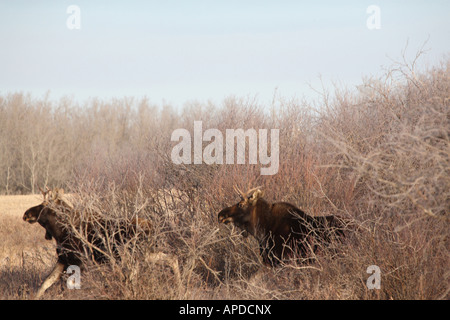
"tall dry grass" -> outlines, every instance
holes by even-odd
[[[67,134],[56,135],[54,139],[79,139],[84,147],[82,152],[70,151],[75,157],[64,174],[55,177],[35,175],[37,183],[51,182],[65,184],[77,197],[74,205],[86,212],[96,212],[118,221],[138,216],[151,220],[154,228],[149,240],[121,244],[121,257],[106,265],[97,265],[87,260],[80,291],[53,288],[46,294],[46,298],[168,299],[448,299],[450,290],[449,271],[449,231],[450,185],[449,164],[450,92],[449,61],[421,72],[416,71],[417,61],[395,64],[379,78],[366,78],[356,91],[336,89],[335,93],[313,103],[276,97],[271,106],[263,106],[256,99],[229,97],[219,106],[192,102],[179,114],[167,106],[160,109],[153,107],[146,101],[118,100],[111,103],[94,101],[83,109],[68,107],[71,120]],[[217,212],[239,200],[232,191],[235,184],[242,188],[259,185],[263,187],[268,201],[289,201],[312,215],[336,214],[353,220],[353,230],[344,241],[322,249],[311,263],[287,262],[274,269],[265,268],[260,261],[258,243],[252,238],[243,238],[238,230],[217,223]],[[193,133],[193,120],[203,120],[203,129],[216,128],[224,132],[228,128],[280,128],[280,168],[275,176],[260,176],[260,165],[174,165],[170,159],[172,130],[184,127]],[[181,286],[177,285],[173,269],[147,258],[155,251],[177,256],[181,274]],[[6,170],[1,181],[8,182],[7,192],[31,190],[30,181]],[[367,268],[372,264],[381,268],[381,290],[371,290],[366,286]],[[11,105],[21,105],[14,94],[2,98],[2,112],[8,113]],[[10,166],[5,169],[27,172],[29,165]],[[21,283],[33,289],[37,285],[30,279],[20,279]],[[88,139],[75,138],[81,124]],[[52,113],[61,117],[58,107]],[[43,168],[39,159],[35,166]],[[49,119],[49,129],[55,124]]]

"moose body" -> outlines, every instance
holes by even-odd
[[[46,278],[36,294],[35,298],[40,298],[46,290],[60,278],[63,272],[71,265],[83,266],[83,261],[88,257],[99,264],[109,261],[112,257],[120,259],[118,246],[136,237],[148,236],[151,229],[151,224],[147,219],[134,218],[129,222],[109,223],[104,219],[91,215],[85,218],[67,202],[62,199],[62,189],[42,191],[44,198],[44,202],[27,210],[23,216],[23,220],[32,224],[38,222],[45,230],[45,239],[49,240],[56,239],[57,263],[50,275]],[[152,261],[168,260],[174,269],[175,276],[179,279],[178,261],[162,253],[154,253],[148,259]]]
[[[261,254],[264,263],[272,266],[276,265],[281,261],[295,254],[300,257],[307,258],[321,245],[330,242],[333,238],[344,236],[344,227],[341,219],[333,215],[314,217],[307,214],[290,203],[283,202],[279,202],[271,204],[262,198],[262,191],[256,188],[244,193],[237,189],[241,196],[241,201],[235,205],[223,209],[218,215],[219,223],[232,223],[244,231],[244,235],[250,234],[258,240]]]

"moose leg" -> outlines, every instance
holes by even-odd
[[[59,262],[57,262],[57,263],[50,275],[46,278],[36,294],[35,299],[39,299],[49,287],[59,280],[64,270],[65,265]]]

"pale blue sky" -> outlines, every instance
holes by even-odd
[[[426,48],[430,50],[423,60],[424,64],[434,64],[450,52],[450,0],[416,1],[287,1],[242,0],[214,1],[199,0],[117,1],[58,0],[48,1],[0,1],[0,94],[10,91],[25,91],[41,98],[50,89],[50,97],[56,99],[64,95],[72,96],[81,102],[91,97],[109,98],[127,96],[148,97],[151,102],[161,105],[162,101],[178,106],[192,100],[221,102],[228,95],[258,95],[261,102],[271,101],[275,89],[284,97],[314,97],[308,83],[319,89],[319,74],[326,85],[336,81],[350,87],[360,82],[363,76],[380,74],[383,67],[392,63],[389,58],[398,59],[408,40],[408,54],[411,58],[428,38]],[[81,30],[69,30],[65,24],[69,16],[66,12],[68,5],[78,5],[81,11]],[[369,14],[365,11],[370,4],[380,6],[381,30],[369,30],[366,25]]]

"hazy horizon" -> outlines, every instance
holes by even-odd
[[[130,1],[126,2],[112,1],[17,1],[0,3],[1,30],[0,37],[3,49],[0,53],[0,93],[23,91],[39,97],[50,91],[50,97],[56,99],[66,95],[82,102],[93,96],[103,99],[128,96],[147,97],[153,104],[164,102],[178,107],[191,100],[221,102],[226,96],[257,96],[262,102],[270,101],[275,91],[283,97],[311,98],[316,94],[310,86],[321,89],[320,77],[326,87],[335,81],[349,88],[360,83],[363,76],[378,75],[395,60],[399,60],[407,44],[406,57],[412,59],[425,42],[427,53],[421,60],[420,66],[437,64],[450,51],[448,14],[450,7],[449,1],[422,2],[418,1],[341,1],[339,5],[331,1],[303,5],[298,1],[241,1],[213,2],[196,0],[192,1]],[[371,14],[365,11],[371,4],[380,8],[380,29],[370,30],[366,24]],[[71,15],[66,9],[75,4],[80,10],[80,29],[69,29],[66,23]]]

